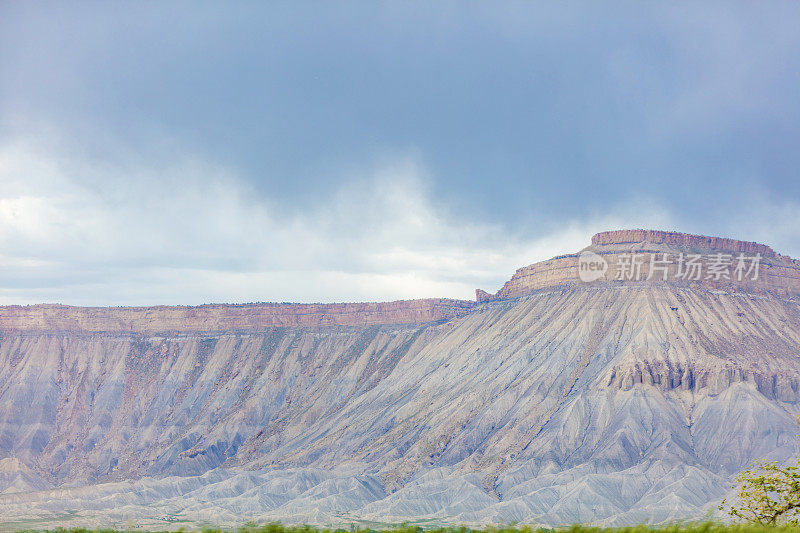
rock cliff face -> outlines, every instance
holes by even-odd
[[[92,310],[38,306],[0,310],[0,513],[5,527],[70,525],[167,527],[204,524],[237,525],[251,519],[342,525],[358,520],[389,522],[423,519],[440,523],[530,522],[549,525],[588,521],[611,524],[655,522],[700,516],[728,492],[731,476],[758,458],[782,460],[798,451],[796,417],[800,404],[800,300],[782,284],[615,280],[571,281],[556,265],[575,254],[532,266],[502,297],[487,294],[476,304],[437,300],[418,311],[419,302],[384,304],[398,315],[340,316],[338,325],[321,323],[333,306],[296,306],[295,322],[266,322],[267,310],[293,308],[272,305]],[[600,235],[587,250],[605,258],[656,249],[660,253],[727,251],[761,255],[779,265],[794,269],[792,261],[751,243],[633,232]],[[347,304],[343,309],[384,309],[380,304]]]
[[[0,307],[0,331],[78,332],[147,333],[184,332],[256,331],[275,327],[369,326],[383,324],[419,324],[444,320],[464,315],[474,303],[466,301],[447,299],[422,299],[408,301],[324,304],[283,304],[269,303],[230,305],[221,304],[192,307],[182,306],[87,308],[52,305],[10,306]]]
[[[760,254],[765,257],[775,257],[775,252],[768,246],[752,242],[748,242],[716,237],[701,236],[681,233],[649,230],[619,230],[599,233],[593,236],[591,241],[593,246],[646,243],[671,245],[677,247],[688,249],[715,250],[751,254]]]
[[[607,269],[603,276],[590,282],[594,284],[624,284],[667,282],[675,286],[692,286],[713,289],[794,295],[800,294],[800,261],[777,254],[767,245],[720,238],[650,230],[624,230],[599,233],[592,238],[592,244],[579,253],[559,256],[549,260],[518,269],[514,275],[496,294],[490,294],[478,289],[476,300],[482,301],[520,297],[538,290],[560,286],[572,286],[585,283],[580,274],[581,262],[589,253],[595,254],[606,263]],[[755,262],[757,269],[750,270]]]

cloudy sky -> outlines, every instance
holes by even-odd
[[[207,302],[380,300],[432,296],[473,298],[476,286],[495,292],[517,267],[585,247],[594,231],[638,227],[684,231],[764,242],[800,258],[800,2],[508,2],[361,2],[302,2],[0,2],[0,304],[52,302],[85,305],[194,304]]]

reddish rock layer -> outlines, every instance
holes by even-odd
[[[0,331],[59,331],[152,333],[171,332],[206,332],[256,330],[272,327],[364,326],[384,324],[416,324],[443,320],[462,315],[470,309],[472,302],[447,299],[421,299],[415,300],[378,303],[296,304],[282,304],[268,303],[233,305],[218,304],[193,307],[181,306],[134,307],[75,307],[59,305],[6,306],[0,308]]]
[[[650,230],[622,230],[596,234],[592,239],[592,244],[583,252],[593,252],[602,258],[608,266],[604,276],[591,283],[646,283],[664,281],[660,272],[650,276],[651,259],[657,261],[663,258],[665,253],[672,263],[668,269],[666,282],[712,289],[796,295],[800,294],[800,261],[778,254],[770,247],[762,244],[721,238]],[[494,295],[478,290],[475,295],[478,302],[519,297],[544,288],[584,284],[579,275],[579,263],[581,252],[557,257],[518,269],[510,280]],[[740,255],[750,258],[760,255],[760,265],[757,277],[745,276],[740,279],[706,279],[710,264],[718,253],[729,257],[734,263]],[[702,278],[695,280],[681,280],[678,271],[678,258],[681,254],[697,254],[702,256]],[[641,262],[641,279],[630,280],[620,274],[621,264],[634,253]]]
[[[764,257],[773,257],[777,254],[768,246],[757,243],[724,238],[695,235],[682,233],[651,230],[636,229],[634,230],[623,230],[603,232],[597,234],[592,237],[592,245],[626,244],[631,243],[642,243],[665,244],[692,249],[727,251],[750,254],[760,253]]]

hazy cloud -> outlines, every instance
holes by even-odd
[[[7,302],[57,301],[80,304],[198,303],[216,301],[336,301],[444,296],[471,298],[477,286],[495,290],[520,266],[585,246],[592,232],[642,222],[649,226],[670,224],[668,215],[652,205],[632,204],[604,216],[579,213],[555,232],[531,234],[473,220],[469,213],[458,213],[432,197],[428,184],[432,181],[422,163],[410,157],[383,162],[367,175],[351,177],[329,198],[301,211],[254,194],[250,186],[231,171],[189,155],[137,168],[76,158],[63,146],[57,149],[20,139],[0,147],[0,226],[2,293]]]

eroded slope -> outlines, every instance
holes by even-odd
[[[800,309],[796,300],[769,294],[731,293],[659,284],[570,286],[543,290],[518,299],[487,302],[447,322],[400,326],[281,328],[246,333],[149,335],[56,333],[6,333],[0,340],[0,453],[15,458],[53,485],[77,485],[168,474],[199,477],[142,481],[147,487],[103,485],[53,496],[46,493],[0,497],[0,506],[7,517],[79,508],[86,515],[124,519],[167,512],[192,519],[236,523],[252,518],[324,522],[359,518],[396,521],[427,516],[446,521],[535,521],[554,525],[581,520],[618,521],[664,520],[695,515],[728,489],[728,476],[759,457],[785,458],[796,449],[796,415],[800,374]]]

